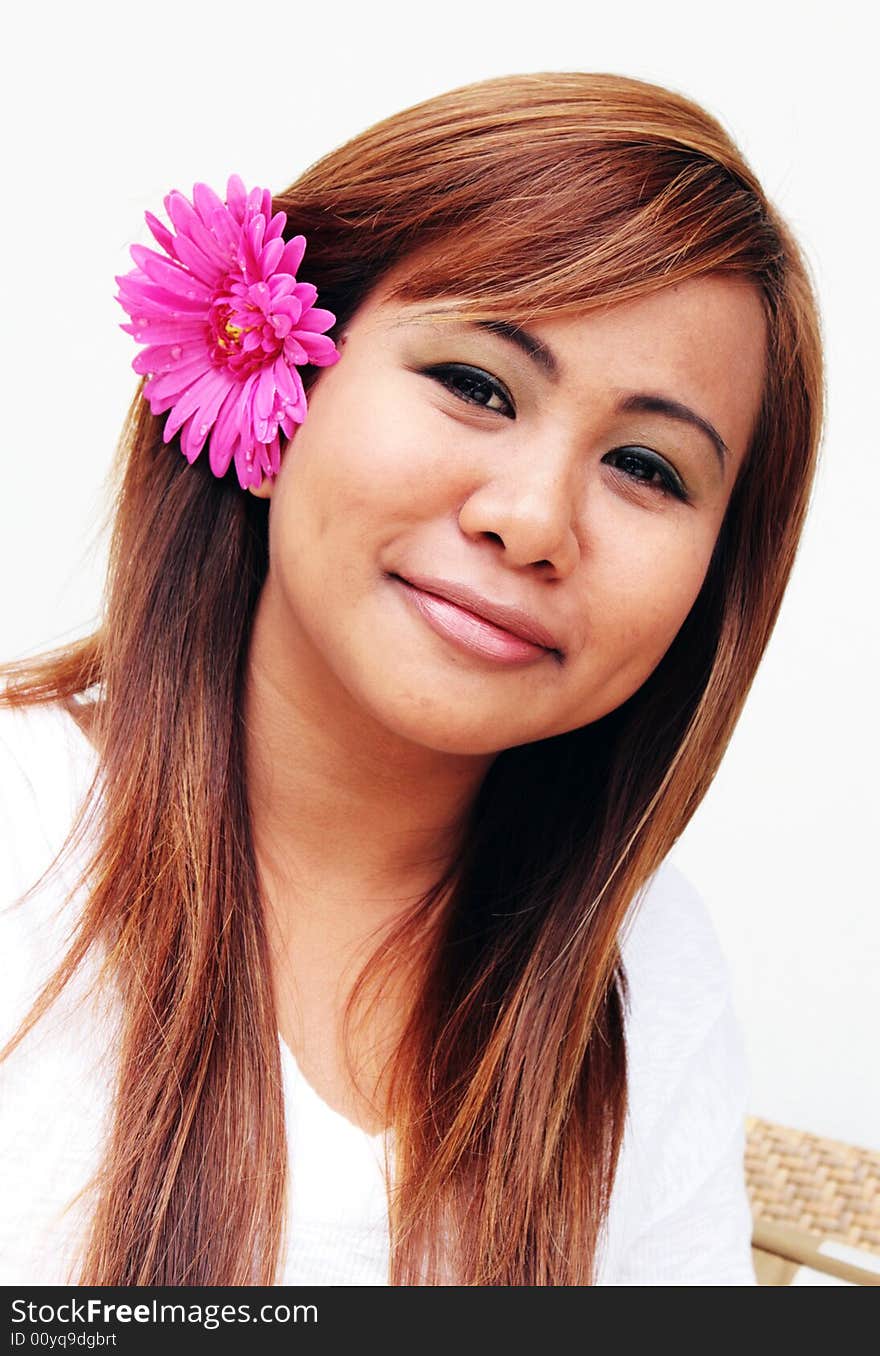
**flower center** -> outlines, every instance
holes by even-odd
[[[246,327],[236,325],[230,317],[231,313],[229,307],[221,306],[214,309],[211,326],[213,333],[214,342],[221,351],[220,357],[224,356],[231,356],[240,350],[240,340],[242,335],[247,332]]]
[[[215,296],[208,318],[211,358],[215,366],[224,368],[242,382],[253,373],[262,369],[276,357],[284,341],[276,332],[269,306],[269,290],[265,282],[249,286],[246,291],[236,278],[225,291]]]

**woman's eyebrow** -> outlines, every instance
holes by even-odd
[[[453,318],[450,327],[465,330],[479,329],[497,335],[514,344],[536,362],[546,376],[555,383],[559,381],[562,374],[560,364],[551,349],[534,335],[516,324],[499,319],[477,319]],[[437,313],[429,308],[428,310],[405,313],[394,323],[403,326],[432,320]]]
[[[545,373],[554,382],[558,382],[561,374],[561,368],[551,349],[542,341],[528,331],[510,322],[490,319],[472,321],[474,325],[491,333],[496,333],[513,343],[528,355]]]
[[[680,422],[687,423],[703,432],[711,442],[723,475],[726,464],[726,460],[730,455],[729,449],[711,422],[681,402],[658,394],[632,393],[625,396],[617,406],[619,412],[640,412],[658,414]]]

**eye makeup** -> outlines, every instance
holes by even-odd
[[[515,411],[511,397],[502,383],[483,369],[463,363],[447,363],[427,366],[421,369],[422,373],[437,380],[441,385],[466,402],[502,414],[508,418],[515,419]],[[489,402],[493,399],[501,403],[493,406]],[[486,401],[479,398],[480,393],[487,396]]]

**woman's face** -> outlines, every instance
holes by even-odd
[[[426,305],[386,300],[397,267],[363,304],[340,339],[341,360],[320,372],[309,394],[308,415],[284,453],[279,476],[256,493],[271,496],[269,599],[281,650],[303,666],[321,699],[352,702],[387,731],[435,750],[483,755],[588,725],[620,705],[644,683],[671,644],[700,590],[759,407],[764,373],[765,323],[759,295],[753,285],[718,274],[604,309],[528,325],[528,333],[544,346],[544,357],[483,326],[425,320]],[[418,579],[436,589],[463,585],[491,604],[520,609],[546,630],[560,654],[525,643],[402,581]]]

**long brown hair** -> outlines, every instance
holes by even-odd
[[[309,277],[340,330],[388,269],[411,255],[416,267],[395,295],[453,306],[458,317],[538,319],[634,297],[710,272],[736,273],[761,290],[769,333],[764,399],[700,595],[670,648],[643,686],[616,710],[584,728],[499,753],[464,822],[458,853],[438,882],[375,951],[361,984],[426,937],[412,1009],[393,1058],[387,1117],[395,1132],[395,1175],[389,1199],[392,1284],[558,1285],[591,1283],[621,1140],[626,1103],[626,984],[618,946],[625,917],[701,802],[727,746],[776,620],[808,506],[822,424],[823,386],[819,324],[809,276],[798,247],[725,131],[697,105],[666,89],[620,76],[548,72],[496,78],[451,91],[389,117],[311,165],[274,203],[308,242]],[[210,473],[204,456],[190,466],[136,393],[120,446],[109,573],[100,629],[72,645],[5,667],[7,704],[24,705],[92,695],[104,808],[98,844],[83,874],[89,893],[69,955],[15,1039],[31,1027],[93,947],[104,953],[104,976],[118,988],[122,1027],[115,1109],[81,1281],[102,1284],[270,1283],[276,1279],[287,1208],[285,1128],[269,953],[246,795],[241,707],[251,624],[268,565],[267,505]]]

